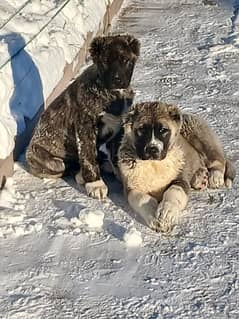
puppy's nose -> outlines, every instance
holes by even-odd
[[[157,155],[159,152],[159,150],[157,146],[153,145],[148,145],[145,149],[146,153],[150,154],[151,155]]]

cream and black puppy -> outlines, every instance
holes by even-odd
[[[177,224],[188,201],[188,194],[191,187],[198,189],[205,189],[211,182],[211,187],[217,187],[221,185],[221,172],[229,187],[234,177],[231,164],[225,160],[224,153],[219,140],[206,123],[193,116],[187,115],[183,116],[179,109],[175,106],[157,102],[148,102],[134,105],[130,109],[125,119],[124,132],[118,154],[118,167],[128,201],[133,210],[142,217],[144,221],[152,230],[168,232]],[[208,146],[206,150],[204,144]]]

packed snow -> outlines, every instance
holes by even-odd
[[[12,208],[13,207],[14,199],[14,195],[15,191],[13,185],[13,180],[12,178],[8,178],[4,188],[0,193],[0,207],[4,208],[4,207],[8,208]]]
[[[101,25],[107,6],[113,0],[67,0],[63,1],[47,0],[36,0],[32,1],[20,0],[8,0],[0,2],[0,106],[0,158],[6,158],[14,148],[14,135],[23,133],[26,127],[26,119],[32,119],[62,77],[66,64],[75,63],[75,59],[86,38],[88,32],[96,33]]]
[[[105,176],[110,192],[107,200],[99,201],[87,197],[83,187],[77,186],[73,179],[41,180],[29,174],[24,167],[24,163],[19,163],[15,168],[13,180],[9,186],[11,207],[0,211],[0,226],[2,237],[0,243],[0,318],[9,319],[22,318],[26,319],[45,318],[86,318],[209,319],[239,318],[239,249],[238,242],[239,220],[238,176],[231,189],[209,190],[201,192],[192,192],[188,207],[188,214],[182,224],[176,227],[171,235],[167,236],[152,232],[137,220],[125,201],[120,183],[111,177]],[[238,17],[239,7],[235,1],[225,1],[216,6],[216,1],[202,0],[129,0],[111,32],[132,32],[142,43],[141,56],[136,67],[132,84],[137,93],[136,101],[159,99],[177,104],[185,110],[196,113],[208,120],[222,140],[228,157],[232,159],[238,172],[239,167],[238,106],[239,78]],[[142,238],[142,244],[129,247],[126,234],[131,234],[134,243],[137,236]],[[98,230],[89,226],[99,218],[99,212],[101,217]],[[84,215],[89,215],[91,221],[86,225]]]

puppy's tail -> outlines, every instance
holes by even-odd
[[[232,187],[232,183],[236,175],[236,171],[234,166],[231,161],[227,159],[226,162],[224,178],[226,187],[230,188]]]

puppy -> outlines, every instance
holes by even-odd
[[[56,98],[42,115],[26,152],[26,159],[31,173],[42,178],[60,178],[70,170],[77,168],[76,181],[81,184],[85,184],[87,194],[95,198],[102,199],[107,195],[107,188],[100,176],[99,166],[97,160],[97,151],[100,145],[111,139],[117,132],[121,125],[122,116],[132,102],[134,94],[130,87],[130,83],[136,61],[139,55],[140,45],[138,40],[130,35],[119,35],[115,36],[96,37],[91,43],[90,52],[93,62],[60,96]]]
[[[226,183],[231,184],[233,176],[228,174],[229,170],[225,170],[226,162],[222,148],[217,137],[205,123],[188,116],[184,117],[176,106],[158,102],[145,102],[131,107],[125,119],[124,131],[117,159],[121,178],[129,204],[132,208],[144,221],[153,230],[158,231],[169,232],[180,219],[187,204],[190,187],[197,189],[203,189],[207,187],[208,183],[208,169],[211,169],[213,173],[220,171],[224,171]],[[191,126],[193,119],[197,123],[204,123],[203,131],[199,131],[199,137],[207,144],[208,150],[202,147],[203,143],[194,148],[190,142],[195,143],[194,139],[198,128],[193,131]],[[206,157],[204,153],[196,150],[202,148],[206,154],[210,149],[209,145],[215,148],[215,152]],[[218,173],[216,173],[211,182],[213,187],[218,185]],[[217,159],[217,151],[221,157]],[[187,120],[190,125],[186,126]],[[210,140],[213,136],[214,140]],[[222,169],[220,165],[224,166]]]

